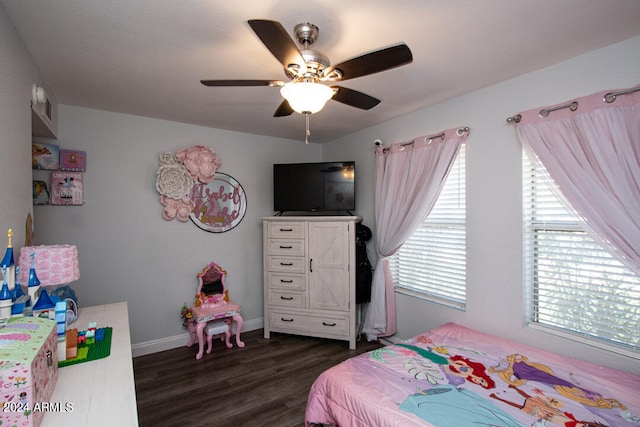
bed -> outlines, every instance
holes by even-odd
[[[450,323],[408,340],[353,357],[323,372],[313,383],[308,397],[305,419],[307,426],[332,425],[343,427],[424,426],[448,427],[485,426],[567,426],[571,427],[608,426],[640,426],[640,376],[566,357],[503,339]]]

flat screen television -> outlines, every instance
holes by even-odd
[[[273,169],[274,199],[274,212],[319,212],[346,211],[350,213],[355,210],[355,161],[341,161],[339,162],[305,163],[287,164],[274,164]]]

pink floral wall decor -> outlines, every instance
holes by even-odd
[[[180,150],[176,153],[165,152],[160,155],[160,164],[156,176],[156,189],[161,196],[159,201],[163,207],[163,218],[168,221],[176,218],[182,222],[186,222],[195,207],[195,203],[189,198],[189,194],[196,183],[209,183],[214,179],[215,173],[221,162],[213,150],[205,146],[198,145],[187,149]]]
[[[202,183],[207,183],[213,181],[216,169],[220,166],[221,162],[217,157],[214,151],[204,146],[195,146],[188,149],[184,149],[177,152],[176,154],[178,161],[184,165],[192,178]]]

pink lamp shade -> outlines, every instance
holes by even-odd
[[[63,284],[68,284],[79,279],[79,267],[77,253],[77,249],[75,245],[43,245],[39,246],[23,247],[20,251],[19,265],[20,269],[20,283],[24,284],[28,283],[29,273],[31,266],[31,254],[34,253],[34,268],[41,286],[53,286]]]

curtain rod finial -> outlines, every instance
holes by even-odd
[[[522,118],[521,114],[516,114],[516,115],[509,117],[506,119],[507,123],[520,123],[520,122]]]

